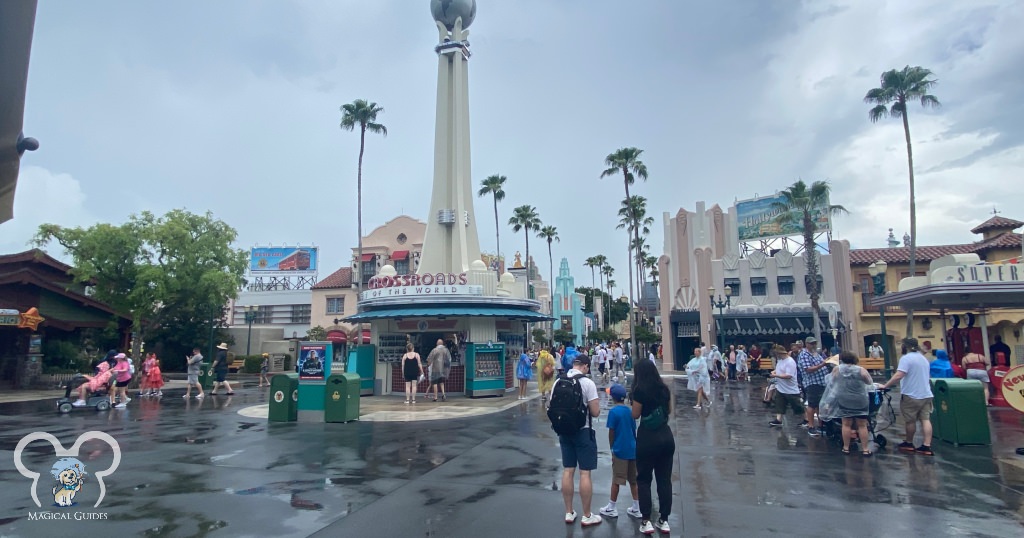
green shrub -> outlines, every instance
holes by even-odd
[[[244,362],[243,372],[251,374],[259,373],[263,359],[261,355],[250,355],[248,356],[243,356],[237,357],[244,359],[245,363]]]

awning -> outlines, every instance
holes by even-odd
[[[370,311],[357,314],[347,317],[345,321],[356,322],[383,319],[412,318],[479,317],[497,317],[519,319],[532,322],[550,321],[555,319],[542,313],[526,309],[509,307],[503,308],[465,307],[453,306],[451,307],[431,307],[401,308]]]
[[[363,329],[362,332],[362,343],[365,344],[369,344],[371,341],[371,330],[369,329]]]
[[[978,308],[1018,308],[1024,305],[1024,282],[1005,282],[979,283],[974,282],[933,284],[903,291],[886,294],[880,297],[873,297],[872,306],[899,306],[916,310],[970,310]]]
[[[332,342],[343,343],[347,343],[347,335],[342,331],[336,330],[332,330],[327,332],[327,340]]]
[[[362,261],[365,262],[373,261],[375,258],[375,254],[363,254],[362,257]]]
[[[396,261],[407,260],[409,255],[409,250],[400,250],[398,251],[394,251],[391,256],[392,260]]]
[[[794,315],[728,316],[721,318],[716,317],[716,325],[721,334],[729,336],[745,336],[789,334],[787,335],[808,334],[813,332],[813,318],[811,314]],[[824,332],[830,331],[827,314],[822,314],[821,319],[821,327]],[[837,329],[845,333],[845,326],[841,319],[837,321]]]

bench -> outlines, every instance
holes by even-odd
[[[245,362],[244,359],[235,359],[229,366],[229,372],[235,373],[239,372],[244,371],[244,366]]]
[[[876,372],[882,372],[885,368],[885,362],[883,358],[865,358],[863,357],[859,359],[858,365],[868,370],[873,374],[877,375]]]

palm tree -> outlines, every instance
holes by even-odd
[[[481,187],[478,192],[478,196],[482,197],[489,194],[493,195],[494,212],[496,228],[496,256],[500,261],[501,257],[498,212],[498,202],[504,199],[505,193],[503,190],[503,185],[507,179],[505,176],[497,175],[492,175],[481,181]]]
[[[622,201],[619,211],[620,221],[616,229],[627,229],[631,235],[630,239],[631,265],[631,273],[630,280],[632,284],[632,269],[635,264],[637,271],[638,288],[641,284],[643,271],[641,263],[645,257],[644,250],[646,246],[644,240],[640,235],[641,230],[646,237],[650,232],[650,228],[654,223],[654,218],[646,215],[646,198],[635,195]]]
[[[658,257],[651,255],[649,255],[644,257],[644,265],[649,271],[650,276],[653,283],[656,287],[658,282],[657,277],[659,276],[659,272],[657,268],[658,261]]]
[[[530,298],[530,280],[531,262],[529,244],[529,236],[531,230],[536,230],[542,227],[542,224],[534,206],[528,205],[523,205],[514,209],[513,216],[509,219],[508,224],[513,227],[513,232],[525,231],[526,245],[526,282],[527,298]]]
[[[537,234],[538,238],[546,240],[549,253],[549,273],[550,283],[549,281],[550,290],[549,297],[551,301],[551,312],[554,313],[554,289],[555,283],[553,275],[553,268],[552,245],[553,241],[560,241],[556,226],[546,225],[541,228]],[[553,337],[553,323],[552,326],[552,339]]]
[[[604,287],[607,291],[608,295],[608,301],[603,302],[608,303],[604,306],[606,310],[605,325],[606,330],[610,324],[610,307],[612,291],[615,283],[611,279],[615,271],[613,267],[606,263],[601,267],[601,272],[605,278],[605,282]]]
[[[826,181],[814,181],[809,188],[803,180],[799,180],[790,187],[780,192],[782,200],[773,202],[772,209],[778,212],[775,222],[781,224],[799,222],[802,229],[804,253],[806,261],[806,275],[805,279],[813,313],[814,333],[815,338],[821,338],[821,328],[819,302],[820,292],[817,281],[818,269],[817,249],[814,240],[814,235],[817,231],[817,220],[821,217],[826,217],[849,212],[842,206],[829,204],[830,184]]]
[[[362,167],[365,145],[365,135],[367,131],[378,134],[387,135],[387,128],[382,124],[376,122],[378,114],[383,113],[384,109],[373,102],[368,102],[362,99],[358,99],[341,107],[342,117],[340,124],[342,130],[353,131],[358,125],[360,134],[360,148],[358,160],[357,179],[357,234],[358,238],[357,257],[359,278],[357,280],[357,289],[361,289],[363,277],[362,242],[363,238],[362,227],[361,205]]]
[[[928,93],[937,82],[932,77],[932,71],[919,66],[911,67],[909,65],[900,70],[893,69],[882,73],[880,79],[880,87],[869,90],[863,99],[866,103],[876,105],[869,110],[869,118],[873,124],[883,118],[889,116],[902,119],[907,150],[910,193],[910,231],[909,272],[912,277],[916,274],[916,205],[913,157],[907,107],[908,101],[919,100],[923,107],[940,107],[940,103],[936,97]],[[907,309],[907,322],[906,337],[913,337],[913,309]]]
[[[598,277],[600,285],[598,289],[603,293],[604,287],[604,283],[603,285],[605,275],[604,272],[604,268],[607,264],[607,256],[601,254],[594,256],[594,260],[596,264]],[[605,327],[602,327],[602,329],[606,329],[607,323],[607,319],[605,316]],[[604,303],[603,299],[601,303]]]
[[[596,284],[595,270],[599,265],[595,257],[591,256],[593,257],[588,257],[585,261],[584,266],[590,268],[592,272],[592,289],[594,289]]]
[[[648,177],[648,172],[645,164],[639,158],[643,150],[633,147],[620,148],[620,149],[606,157],[605,164],[608,168],[601,173],[602,178],[621,173],[624,181],[626,201],[630,199],[629,186],[634,184],[636,176],[646,181]],[[631,353],[636,351],[635,333],[633,326],[633,319],[631,315],[629,317]],[[632,306],[633,299],[633,278],[631,273],[629,282],[629,299]],[[631,272],[632,274],[632,260],[627,260]]]

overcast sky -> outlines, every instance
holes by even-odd
[[[869,123],[863,98],[884,70],[919,64],[935,72],[940,110],[910,109],[918,185],[919,245],[973,241],[969,229],[989,217],[994,205],[1006,216],[1024,220],[1024,31],[1024,2],[1008,0],[932,1],[923,0],[763,1],[480,0],[477,19],[471,28],[470,98],[474,183],[493,173],[508,176],[507,197],[500,207],[505,255],[523,249],[523,237],[504,225],[516,205],[531,204],[561,235],[554,257],[568,256],[579,285],[589,285],[585,257],[606,254],[625,284],[625,238],[615,227],[623,188],[619,178],[599,179],[605,155],[623,146],[642,147],[651,178],[632,191],[647,197],[658,224],[650,240],[661,254],[661,213],[693,208],[699,199],[722,205],[785,188],[798,178],[833,182],[833,200],[853,213],[834,222],[836,235],[859,247],[881,247],[890,226],[899,238],[908,228],[906,153],[900,122]],[[426,220],[432,173],[437,36],[426,0],[234,1],[118,1],[62,2],[43,0],[39,5],[30,68],[24,132],[41,140],[40,150],[24,155],[13,220],[0,225],[0,252],[20,251],[42,221],[72,226],[121,221],[138,211],[209,210],[239,231],[239,247],[303,243],[321,246],[321,278],[346,261],[356,241],[355,193],[358,135],[339,130],[339,106],[360,97],[380,103],[389,137],[369,136],[364,165],[364,231],[368,231],[402,213]],[[482,250],[495,249],[490,199],[477,199]],[[545,251],[535,258],[546,269]]]

